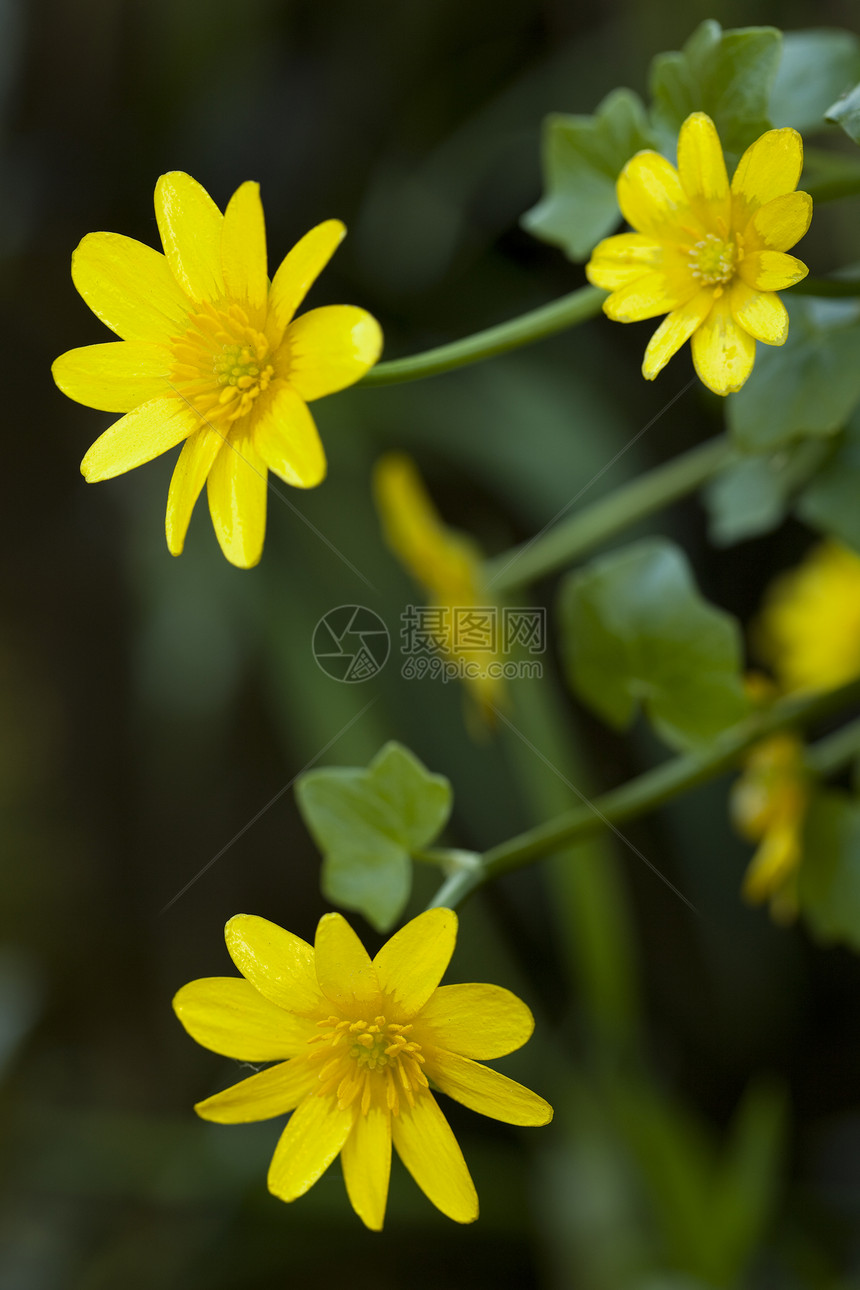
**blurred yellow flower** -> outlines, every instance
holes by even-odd
[[[732,789],[730,803],[734,824],[743,836],[759,845],[744,877],[742,893],[750,903],[770,902],[772,915],[780,922],[790,921],[797,912],[796,878],[802,857],[802,835],[808,803],[808,785],[803,756],[803,742],[791,732],[781,732],[761,741],[751,751],[746,760],[743,773]]]
[[[333,219],[318,225],[297,243],[269,282],[263,211],[257,183],[245,182],[232,197],[223,215],[203,188],[187,174],[174,171],[159,178],[155,191],[155,212],[165,254],[122,235],[100,232],[86,235],[72,257],[72,275],[76,287],[93,312],[123,339],[66,352],[52,365],[56,383],[71,399],[104,411],[125,413],[92,446],[80,466],[89,483],[115,477],[184,442],[170,485],[166,519],[167,546],[175,556],[182,551],[192,510],[205,482],[216,536],[228,561],[246,569],[260,561],[265,533],[268,470],[293,487],[312,488],[323,480],[327,462],[307,403],[354,383],[378,360],[382,342],[379,326],[368,312],[351,306],[328,306],[293,316],[344,235],[344,225]]]
[[[771,585],[753,635],[758,655],[772,669],[776,686],[758,675],[747,679],[751,697],[766,705],[778,693],[831,689],[860,676],[860,557],[831,541],[818,544],[798,567],[780,575]],[[748,755],[742,775],[732,789],[731,811],[737,828],[746,838],[760,843],[743,881],[743,895],[754,904],[770,898],[772,914],[780,921],[789,921],[797,912],[797,875],[802,859],[803,830],[809,802],[809,780],[804,766],[803,743],[794,733],[782,732],[759,742]]]
[[[444,526],[411,459],[404,455],[391,453],[378,460],[374,474],[375,499],[388,545],[427,595],[431,605],[441,610],[434,631],[434,641],[442,656],[461,666],[463,678],[485,722],[493,724],[496,708],[502,700],[504,691],[497,653],[468,645],[468,632],[459,631],[460,624],[467,623],[470,609],[496,610],[483,584],[482,555],[472,540]]]
[[[616,187],[622,214],[635,231],[607,238],[596,246],[586,270],[590,282],[612,293],[602,306],[611,320],[631,322],[668,314],[647,345],[642,372],[651,381],[689,338],[698,378],[712,391],[722,396],[740,389],[753,369],[756,339],[772,346],[785,343],[789,318],[777,293],[806,277],[807,267],[787,252],[807,231],[813,210],[810,195],[795,191],[802,168],[803,152],[801,135],[789,128],[768,131],[746,150],[729,184],[722,148],[712,119],[700,111],[688,116],[679,133],[677,169],[655,150],[640,151],[623,168]]]
[[[779,576],[770,586],[755,633],[755,642],[762,660],[770,666],[782,690],[786,692],[833,688],[860,676],[860,556],[833,542],[825,542],[816,546],[798,567]]]
[[[286,1202],[304,1195],[340,1153],[348,1197],[359,1218],[372,1230],[382,1229],[387,1201],[392,1143],[409,1172],[434,1205],[457,1222],[470,1223],[478,1217],[478,1197],[460,1149],[431,1089],[431,1085],[480,1113],[515,1125],[544,1125],[553,1117],[550,1105],[534,1093],[475,1060],[500,1057],[524,1045],[533,1031],[533,1017],[523,1002],[503,988],[482,984],[438,986],[454,950],[458,918],[451,910],[436,908],[419,915],[392,937],[372,960],[343,916],[328,913],[319,921],[314,946],[262,918],[239,914],[226,925],[227,948],[242,977],[200,979],[183,987],[174,999],[175,1012],[193,1039],[215,1052],[247,1062],[278,1062],[195,1106],[200,1117],[226,1124],[255,1121],[293,1112],[277,1145],[268,1176],[269,1190]]]

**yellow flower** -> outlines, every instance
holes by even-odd
[[[462,667],[462,675],[484,720],[491,725],[504,692],[497,652],[469,645],[469,610],[497,613],[483,584],[482,558],[477,546],[464,535],[453,532],[443,524],[410,457],[390,453],[379,460],[374,473],[374,488],[377,506],[388,545],[427,594],[430,604],[441,612],[434,624],[434,641],[443,656]]]
[[[409,1172],[434,1205],[458,1223],[475,1221],[479,1206],[472,1179],[455,1138],[431,1090],[431,1085],[480,1113],[516,1125],[543,1125],[552,1119],[552,1108],[536,1094],[475,1060],[502,1056],[525,1044],[533,1031],[533,1015],[520,999],[498,986],[479,984],[438,986],[455,947],[457,917],[451,910],[434,908],[412,920],[387,942],[372,961],[344,917],[329,913],[319,921],[314,946],[262,918],[239,914],[226,925],[226,945],[243,978],[208,978],[188,983],[174,998],[176,1014],[194,1039],[216,1052],[242,1061],[279,1063],[196,1105],[200,1117],[226,1124],[255,1121],[293,1112],[277,1145],[268,1176],[269,1190],[286,1202],[305,1194],[340,1153],[348,1196],[357,1214],[370,1229],[382,1229],[387,1199],[392,1143]]]
[[[756,631],[758,651],[772,669],[782,689],[787,692],[834,688],[860,676],[860,556],[832,542],[825,542],[815,547],[799,567],[783,574],[771,584]]]
[[[602,306],[611,320],[632,322],[668,314],[647,345],[642,372],[651,381],[689,338],[697,374],[707,387],[720,396],[739,390],[753,370],[756,339],[770,345],[783,345],[788,333],[788,315],[777,293],[806,277],[807,267],[787,252],[807,232],[813,205],[808,194],[795,191],[801,172],[803,152],[800,134],[789,128],[768,131],[746,150],[729,185],[723,153],[714,122],[701,111],[686,118],[679,135],[677,169],[654,150],[639,151],[622,170],[616,185],[622,216],[636,230],[605,239],[595,249],[586,270],[590,282],[612,293]]]
[[[167,546],[175,556],[182,551],[192,510],[205,482],[216,536],[227,559],[245,569],[260,561],[265,533],[268,469],[288,484],[309,489],[325,478],[325,456],[307,403],[356,382],[377,359],[381,349],[381,329],[366,311],[350,306],[322,307],[295,318],[295,312],[345,234],[344,225],[333,219],[318,225],[296,244],[269,283],[263,211],[257,183],[245,182],[231,198],[224,216],[198,182],[180,171],[161,176],[155,188],[155,211],[165,255],[122,235],[101,232],[86,235],[72,257],[72,280],[89,307],[123,340],[70,351],[56,360],[52,374],[61,390],[76,401],[104,411],[125,413],[92,446],[80,466],[89,483],[115,477],[184,442],[170,485],[166,519]]]
[[[808,783],[803,761],[803,743],[794,733],[782,732],[761,741],[748,755],[743,774],[733,787],[731,797],[732,815],[736,826],[744,837],[760,843],[745,874],[742,891],[749,903],[760,903],[769,899],[773,916],[779,921],[789,922],[797,912],[796,876],[802,859],[802,834],[808,803]]]

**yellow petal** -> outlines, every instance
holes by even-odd
[[[292,933],[259,916],[240,914],[230,919],[225,928],[225,938],[228,951],[236,967],[262,995],[281,1007],[300,1014],[314,1014],[323,1002],[316,979],[313,949],[308,943]]]
[[[341,1160],[347,1192],[353,1208],[365,1225],[372,1230],[382,1230],[387,1202],[391,1159],[391,1116],[387,1108],[372,1106],[367,1114],[358,1116],[353,1128],[342,1149]]]
[[[687,117],[681,128],[678,145],[678,171],[681,183],[693,211],[708,231],[724,238],[729,234],[731,215],[731,197],[723,152],[715,125],[709,116],[702,112],[696,112]]]
[[[796,188],[802,170],[803,156],[802,138],[794,129],[787,127],[766,132],[747,149],[736,168],[731,185],[733,200],[733,227],[742,233],[749,220],[761,206],[780,196],[791,192]]]
[[[247,1062],[282,1060],[307,1050],[307,1039],[317,1032],[314,1023],[297,1017],[267,1000],[246,979],[239,977],[198,979],[184,986],[174,997],[173,1006],[178,1018],[189,1034],[201,1045],[224,1056]]]
[[[698,285],[691,275],[684,284],[671,281],[665,274],[654,272],[639,278],[618,289],[604,301],[603,309],[609,318],[621,322],[641,321],[676,309],[684,305],[697,293]]]
[[[351,1131],[357,1113],[355,1105],[340,1110],[335,1097],[311,1096],[301,1103],[291,1117],[277,1145],[268,1174],[268,1186],[270,1191],[284,1201],[292,1201],[305,1193],[321,1176],[341,1150]]]
[[[88,482],[95,482],[114,477],[147,462],[180,443],[196,428],[196,418],[185,404],[173,398],[156,398],[142,405],[112,424],[89,449],[81,464],[81,471]]]
[[[761,250],[744,256],[739,265],[739,276],[747,285],[761,291],[780,291],[788,288],[805,278],[809,270],[800,260],[793,256],[780,251],[770,250]]]
[[[126,340],[165,343],[173,336],[185,329],[191,304],[180,289],[163,254],[135,240],[118,234],[98,232],[86,235],[72,255],[72,276],[75,286],[89,307],[108,327]]]
[[[263,210],[257,183],[245,182],[234,194],[225,211],[221,233],[221,264],[226,291],[229,296],[248,310],[252,324],[258,326],[264,321],[268,290],[266,239]]]
[[[747,251],[770,249],[778,251],[788,251],[807,233],[812,217],[812,199],[806,192],[793,192],[776,198],[759,208],[747,228],[744,238]]]
[[[221,267],[221,239],[223,216],[204,188],[188,174],[177,171],[160,176],[155,191],[155,211],[165,255],[176,280],[184,292],[195,302],[212,301],[224,294],[224,282]]]
[[[166,535],[168,548],[173,555],[178,556],[182,552],[193,509],[217,455],[223,449],[227,452],[223,435],[211,426],[204,424],[186,440],[178,459],[170,482],[166,514]]]
[[[382,348],[382,332],[376,320],[365,310],[352,306],[328,306],[307,312],[289,324],[284,337],[284,349],[289,356],[288,381],[304,401],[311,401],[340,390],[358,381],[378,359]]]
[[[295,487],[308,488],[317,486],[326,475],[326,459],[316,426],[306,404],[292,388],[284,384],[275,390],[255,417],[253,430],[255,446],[268,467],[286,483]]]
[[[345,226],[338,220],[328,220],[311,229],[290,251],[279,266],[271,285],[268,304],[270,324],[269,335],[274,348],[279,345],[284,331],[313,283],[325,267],[346,233]]]
[[[552,1107],[535,1093],[496,1071],[453,1053],[437,1049],[427,1061],[425,1069],[427,1075],[440,1090],[472,1109],[488,1117],[517,1125],[537,1126],[549,1123],[553,1115]]]
[[[379,996],[379,985],[369,955],[357,935],[343,916],[330,912],[321,918],[317,928],[314,949],[316,975],[321,990],[332,1003],[347,1008],[355,1002],[362,1004],[376,1001]]]
[[[676,236],[679,223],[691,214],[688,201],[676,170],[666,159],[654,151],[647,150],[638,153],[626,164],[618,179],[617,186],[618,203],[625,219],[638,232],[654,236]]]
[[[249,433],[234,431],[224,448],[217,456],[207,478],[207,490],[210,512],[217,539],[226,558],[237,567],[250,569],[260,561],[264,544],[268,485],[266,464],[254,446]]]
[[[287,1113],[318,1088],[318,1070],[302,1056],[266,1069],[195,1105],[194,1110],[203,1119],[225,1124],[245,1123],[262,1120]]]
[[[702,324],[712,308],[714,297],[712,289],[703,288],[686,304],[668,315],[653,334],[646,349],[642,369],[644,379],[653,380],[665,366],[671,358]]]
[[[59,357],[52,366],[52,374],[57,385],[67,396],[87,406],[109,412],[126,412],[149,400],[170,392],[167,380],[171,362],[170,352],[166,347],[149,342],[125,341],[94,345],[71,350]]]
[[[638,233],[623,233],[603,240],[595,248],[585,270],[589,281],[594,285],[605,290],[613,291],[657,268],[663,263],[664,247],[652,238]]]
[[[488,1059],[508,1054],[526,1043],[534,1030],[534,1019],[529,1009],[518,997],[502,987],[486,984],[460,984],[438,987],[415,1020],[414,1033],[424,1035],[426,1027],[428,1039],[433,1045],[471,1058]]]
[[[833,542],[825,542],[813,548],[801,565],[780,575],[768,590],[763,613],[757,628],[757,648],[762,659],[768,663],[784,691],[805,691],[832,688],[860,675],[860,632],[858,628],[858,607],[860,603],[860,558],[856,553]]]
[[[704,384],[715,393],[724,395],[739,390],[752,372],[755,354],[755,342],[749,333],[735,323],[731,313],[728,294],[724,292],[715,302],[706,320],[693,334],[691,345],[696,372]]]
[[[444,545],[444,529],[412,459],[402,453],[387,453],[376,463],[373,480],[375,499],[388,544],[414,577],[425,584],[432,578]]]
[[[735,321],[754,338],[768,344],[778,346],[784,344],[788,334],[788,314],[779,296],[774,293],[756,291],[737,278],[730,286],[730,304]]]
[[[413,577],[420,582],[432,603],[442,606],[487,606],[488,600],[482,570],[482,555],[472,541],[444,526],[411,459],[402,454],[386,454],[377,464],[374,473],[374,493],[386,541]],[[435,632],[438,647],[456,652],[468,662],[467,651],[456,646],[450,621]],[[492,680],[488,686],[478,678],[470,678],[478,698],[482,700],[491,694],[498,698],[498,682]]]
[[[450,961],[456,940],[457,916],[452,910],[434,907],[415,917],[386,942],[373,961],[382,993],[388,996],[404,1016],[412,1015],[422,1008],[438,985]]]
[[[410,1108],[401,1101],[401,1111],[392,1121],[393,1142],[399,1156],[417,1184],[433,1204],[448,1217],[460,1223],[470,1223],[478,1218],[478,1198],[467,1166],[455,1137],[431,1093],[425,1091],[417,1099],[414,1107]]]
[[[801,821],[785,821],[768,830],[761,845],[757,850],[745,874],[742,886],[742,894],[749,903],[760,903],[778,891],[799,867],[802,854],[800,837]]]

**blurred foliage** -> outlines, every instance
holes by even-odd
[[[845,94],[826,111],[826,119],[839,124],[854,142],[860,142],[860,86],[855,86],[851,91]]]
[[[520,993],[537,1014],[535,1041],[501,1065],[557,1105],[554,1129],[531,1135],[449,1110],[482,1200],[480,1223],[462,1231],[438,1216],[397,1169],[383,1238],[362,1231],[334,1169],[295,1207],[265,1194],[272,1125],[223,1131],[195,1120],[191,1103],[235,1079],[235,1068],[190,1045],[170,1014],[171,993],[188,979],[229,971],[220,929],[236,911],[258,912],[309,938],[322,911],[319,856],[294,803],[294,781],[317,764],[366,767],[391,736],[457,786],[449,835],[479,851],[662,757],[644,721],[623,742],[565,697],[549,654],[547,682],[514,687],[510,725],[479,745],[463,735],[461,695],[437,683],[400,680],[394,661],[366,687],[337,684],[314,665],[309,644],[319,618],[335,605],[365,603],[386,620],[393,639],[413,589],[386,552],[369,497],[372,464],[390,446],[414,452],[445,518],[495,552],[531,536],[585,489],[590,499],[721,429],[722,406],[696,387],[663,412],[685,382],[647,387],[638,377],[641,336],[595,323],[504,360],[411,387],[351,391],[318,407],[331,475],[318,491],[272,496],[265,561],[248,575],[225,567],[201,508],[181,560],[168,556],[162,535],[170,461],[89,490],[76,464],[108,419],[62,400],[47,373],[58,352],[105,337],[69,283],[69,253],[86,232],[105,227],[154,244],[153,180],[171,167],[189,170],[223,203],[244,178],[261,180],[273,261],[320,218],[342,216],[351,233],[310,304],[355,301],[381,318],[390,357],[468,333],[576,288],[582,272],[519,228],[522,212],[540,201],[539,129],[548,112],[560,116],[577,165],[592,173],[589,237],[609,221],[610,163],[589,150],[648,90],[648,60],[668,48],[653,92],[668,120],[694,60],[704,60],[731,129],[724,39],[741,21],[790,27],[763,115],[807,128],[858,80],[855,40],[827,29],[857,25],[842,0],[677,5],[629,0],[596,9],[548,0],[347,3],[100,0],[0,2],[0,104],[5,182],[0,200],[0,318],[17,379],[7,383],[3,507],[4,616],[0,630],[0,861],[7,911],[0,969],[3,1156],[0,1281],[18,1290],[260,1287],[313,1277],[363,1286],[679,1290],[733,1284],[843,1290],[860,1284],[856,1002],[860,971],[854,955],[771,925],[736,897],[748,850],[729,832],[723,783],[630,826],[629,839],[704,912],[698,919],[618,839],[604,837],[497,883],[466,906],[451,980],[493,980]],[[858,400],[855,306],[795,300],[788,346],[761,352],[732,429],[749,462],[710,507],[738,548],[711,552],[698,503],[682,503],[629,537],[665,532],[688,552],[705,600],[747,621],[769,576],[796,561],[810,540],[805,522],[857,543],[850,485],[856,446],[845,416]],[[856,803],[845,783],[831,790],[809,825],[822,862],[809,873],[821,940],[841,939],[856,886],[830,883],[834,854],[857,857]],[[816,275],[860,260],[855,199],[822,210],[803,249]],[[791,397],[799,336],[815,393],[798,407]],[[855,145],[834,125],[821,147],[847,165]],[[416,866],[410,912],[431,897],[434,874]],[[772,58],[773,37],[759,36],[752,67]]]
[[[727,418],[736,441],[743,450],[758,452],[780,448],[802,436],[833,434],[842,428],[860,398],[860,373],[854,361],[860,335],[860,306],[857,302],[801,298],[787,301],[790,314],[789,336],[784,346],[762,348],[751,379],[731,402]]]
[[[741,644],[736,624],[726,614],[707,604],[699,595],[683,552],[668,542],[653,539],[596,559],[563,582],[561,616],[564,625],[570,680],[580,698],[620,729],[630,724],[640,701],[660,734],[675,748],[710,742],[719,731],[743,719],[748,711],[740,676]]]
[[[813,799],[805,828],[804,849],[808,859],[801,868],[799,896],[805,917],[815,934],[824,942],[841,942],[856,950],[860,945],[860,809],[855,798],[844,792],[819,792]]]

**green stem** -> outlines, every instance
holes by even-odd
[[[487,586],[501,594],[515,587],[521,587],[566,565],[642,519],[696,490],[731,460],[733,451],[727,435],[712,439],[631,481],[535,538],[487,562],[485,569]]]
[[[565,845],[650,812],[672,799],[730,769],[747,749],[763,738],[785,728],[812,722],[832,711],[860,700],[860,680],[855,680],[835,690],[803,696],[789,696],[720,735],[707,752],[688,753],[672,759],[585,804],[509,840],[485,853],[480,866],[468,873],[454,873],[442,885],[430,904],[454,908],[482,884],[507,872],[531,864]],[[814,766],[815,749],[810,752]]]
[[[589,285],[509,321],[451,343],[405,358],[380,363],[370,370],[361,382],[362,386],[376,386],[427,378],[494,357],[519,347],[545,338],[596,316],[600,311],[607,293]]]
[[[807,767],[817,778],[826,778],[841,768],[860,752],[860,718],[847,724],[834,733],[820,740],[808,750],[805,758]]]

